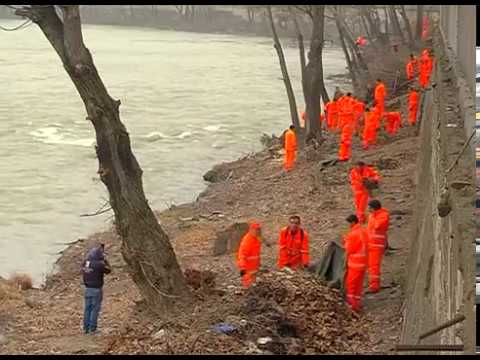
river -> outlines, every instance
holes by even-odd
[[[275,51],[269,38],[175,32],[143,28],[84,25],[84,39],[94,58],[97,67],[111,95],[122,102],[121,117],[130,133],[133,149],[144,171],[144,186],[149,202],[154,209],[162,209],[168,204],[192,201],[206,187],[201,176],[216,163],[232,160],[260,148],[259,138],[262,132],[279,134],[289,123],[288,104]],[[24,29],[10,32],[0,31],[0,159],[0,276],[6,277],[15,271],[29,273],[37,286],[41,284],[66,243],[108,228],[111,214],[94,217],[80,217],[81,214],[95,212],[108,196],[105,187],[98,181],[93,128],[88,121],[81,101],[57,56],[38,28],[33,25]],[[299,106],[303,108],[299,72],[298,50],[289,46],[285,51]],[[326,49],[324,55],[325,75],[345,72],[345,63],[341,49]],[[21,21],[0,20],[1,26],[13,28]],[[327,90],[332,94],[335,84],[327,80]]]

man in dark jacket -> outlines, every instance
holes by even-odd
[[[103,292],[104,274],[109,274],[111,270],[110,266],[104,255],[104,246],[102,243],[100,246],[92,248],[88,253],[87,256],[82,265],[83,280],[85,287],[85,298],[84,321],[84,334],[93,333],[97,330],[97,322],[103,297]]]

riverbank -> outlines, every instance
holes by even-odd
[[[313,261],[320,259],[328,242],[338,238],[346,229],[343,219],[354,210],[347,176],[350,163],[342,163],[324,167],[320,161],[333,157],[337,151],[337,135],[328,135],[320,153],[314,156],[308,151],[300,156],[294,171],[285,175],[282,171],[282,157],[279,144],[231,163],[225,163],[216,168],[227,175],[223,181],[210,184],[195,202],[173,207],[157,214],[160,222],[170,238],[182,268],[209,271],[215,274],[215,292],[195,293],[198,298],[197,308],[191,309],[196,315],[160,318],[146,309],[128,273],[120,252],[120,241],[113,230],[96,234],[88,239],[71,244],[57,261],[58,271],[49,277],[45,289],[26,291],[6,304],[0,304],[0,312],[5,319],[0,319],[0,332],[6,338],[0,346],[0,353],[18,354],[25,353],[99,354],[134,353],[272,353],[272,350],[261,350],[247,339],[211,333],[212,326],[220,322],[234,322],[234,308],[246,298],[239,286],[239,279],[232,254],[213,256],[214,241],[217,233],[232,224],[256,219],[263,224],[265,239],[262,254],[262,265],[267,269],[274,269],[278,249],[276,245],[278,229],[286,223],[290,214],[298,213],[311,237],[311,256]],[[354,138],[354,160],[361,158],[378,167],[383,179],[379,197],[393,214],[390,237],[392,246],[400,249],[384,260],[383,285],[387,287],[380,294],[366,297],[364,314],[358,322],[368,336],[360,342],[356,334],[344,346],[345,351],[367,353],[387,353],[398,340],[401,322],[402,287],[408,244],[414,196],[414,178],[418,146],[415,128],[403,128],[397,137],[390,139],[382,132],[377,150],[361,151],[359,138]],[[108,256],[115,271],[106,279],[105,297],[100,324],[102,334],[90,337],[81,334],[83,299],[79,267],[84,254],[90,244],[98,241],[105,242]]]

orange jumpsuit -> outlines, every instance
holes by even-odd
[[[242,283],[244,288],[248,288],[255,280],[256,274],[260,266],[260,256],[261,244],[259,239],[248,232],[241,240],[237,255],[237,265],[239,269],[245,271],[245,273],[242,278]]]
[[[368,189],[364,186],[363,181],[365,179],[369,179],[378,182],[380,181],[380,177],[377,171],[370,166],[365,166],[361,168],[357,166],[351,170],[350,175],[350,179],[352,190],[354,197],[354,203],[356,210],[356,214],[360,222],[363,223],[366,221],[365,213],[369,199],[369,193]]]
[[[367,42],[365,38],[362,36],[361,36],[357,38],[356,43],[357,45],[361,46],[365,46]]]
[[[383,115],[384,109],[384,103],[386,95],[386,90],[385,86],[383,82],[381,82],[376,85],[374,92],[374,98],[377,106],[379,107],[380,117]]]
[[[285,171],[289,171],[292,170],[295,160],[297,148],[297,143],[296,136],[295,132],[290,129],[288,129],[285,133],[285,139],[284,143],[285,149],[284,167]]]
[[[408,101],[409,121],[410,125],[414,125],[416,124],[416,120],[418,107],[418,95],[417,91],[413,90],[412,89],[409,93]]]
[[[365,119],[364,128],[362,136],[363,140],[363,148],[366,149],[371,145],[376,143],[377,135],[377,131],[379,127],[379,114],[375,109],[369,112],[365,112]]]
[[[373,292],[379,291],[380,289],[381,264],[387,242],[387,233],[389,226],[389,211],[381,207],[380,209],[372,212],[369,216],[367,228],[368,232],[368,262],[369,284],[369,290]]]
[[[354,120],[354,99],[350,96],[351,97],[344,95],[346,96],[343,96],[337,101],[339,105],[338,108],[338,117],[339,119],[338,124],[340,129],[343,129],[344,125],[349,124],[353,124]]]
[[[433,69],[433,60],[428,53],[428,50],[424,50],[422,53],[420,60],[420,73],[419,80],[420,86],[425,89],[428,85],[430,78],[431,73]]]
[[[416,58],[414,58],[407,63],[406,68],[407,78],[408,80],[412,80],[416,75],[418,70],[418,62]]]
[[[344,239],[344,246],[346,254],[347,264],[345,279],[345,290],[347,303],[351,306],[352,310],[357,311],[361,310],[361,301],[363,290],[363,284],[368,262],[368,235],[366,230],[360,224],[356,224],[351,227],[349,232]]]
[[[400,127],[401,125],[401,116],[400,112],[386,112],[385,115],[385,119],[386,121],[385,126],[385,130],[391,135],[395,135]]]
[[[327,125],[329,130],[333,130],[337,128],[338,118],[338,113],[337,102],[332,100],[332,101],[327,102],[324,107],[324,112],[326,113],[327,117]]]
[[[356,132],[360,127],[360,120],[362,117],[364,113],[365,109],[365,103],[361,101],[355,101],[354,104],[354,131]]]
[[[288,227],[284,227],[280,232],[279,239],[279,249],[278,266],[280,269],[286,266],[294,269],[300,266],[308,266],[309,262],[309,237],[306,231],[302,229],[298,229],[295,234],[292,234]]]
[[[421,33],[422,40],[425,40],[428,34],[429,25],[429,21],[428,17],[424,17],[423,19],[422,28],[422,35]]]
[[[341,131],[339,151],[338,157],[340,161],[346,161],[350,159],[351,155],[351,149],[353,133],[353,125],[352,123],[348,123],[343,126],[343,127]]]

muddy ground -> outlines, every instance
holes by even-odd
[[[319,152],[306,151],[300,155],[294,171],[285,175],[282,170],[282,156],[278,145],[233,162],[220,165],[215,169],[227,176],[225,180],[210,184],[194,203],[175,206],[158,214],[159,221],[170,237],[181,267],[215,272],[215,288],[195,292],[195,306],[168,317],[155,315],[147,309],[129,276],[120,253],[120,240],[113,231],[99,233],[86,240],[79,240],[68,247],[58,261],[58,272],[50,276],[45,289],[20,292],[10,289],[2,295],[10,300],[0,302],[0,354],[60,353],[65,354],[151,353],[288,353],[333,352],[389,353],[399,338],[406,259],[411,231],[412,207],[414,200],[416,163],[418,140],[416,129],[404,127],[396,137],[390,138],[381,131],[378,148],[362,151],[359,138],[354,139],[352,162],[323,166],[321,162],[336,156],[339,134],[328,134]],[[241,290],[239,277],[232,254],[213,256],[213,245],[217,232],[233,223],[256,220],[263,224],[264,245],[262,249],[262,268],[269,271],[275,269],[278,232],[292,214],[300,214],[304,228],[310,233],[310,248],[312,261],[320,259],[329,241],[338,239],[348,230],[344,218],[354,211],[348,173],[353,162],[360,159],[376,165],[383,177],[377,196],[393,214],[389,236],[391,246],[399,249],[384,259],[382,284],[386,288],[379,294],[365,296],[365,312],[359,317],[352,315],[335,294],[308,279],[305,286],[328,298],[329,309],[350,328],[358,328],[358,332],[348,337],[343,346],[309,347],[306,341],[284,349],[260,349],[252,338],[212,333],[212,326],[219,322],[254,321],[240,307],[252,297]],[[82,335],[83,293],[79,268],[87,247],[95,241],[102,241],[114,270],[106,279],[103,307],[99,323],[102,333],[94,336]],[[281,287],[281,274],[269,274],[276,279],[270,281]]]

